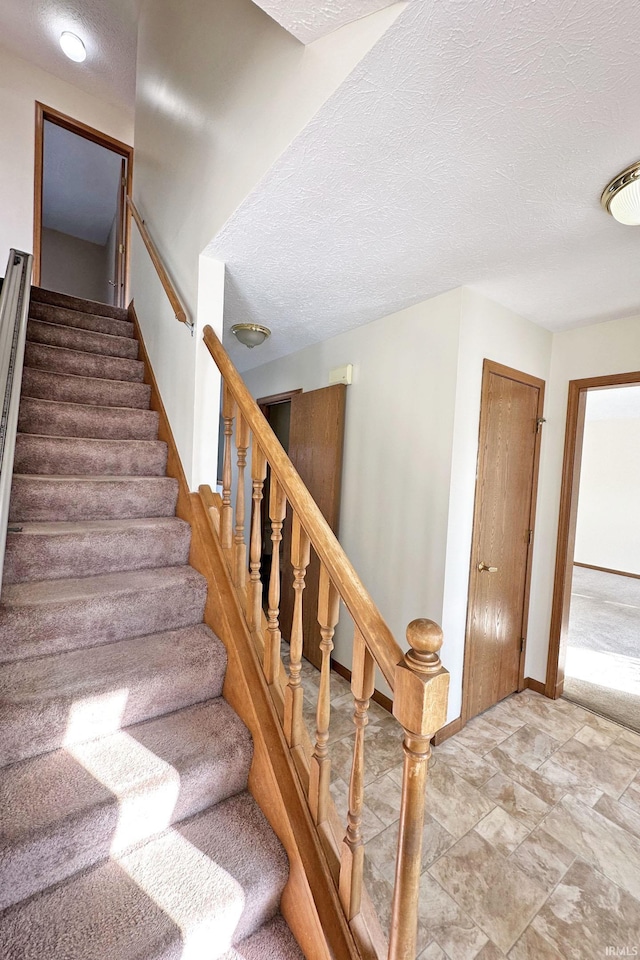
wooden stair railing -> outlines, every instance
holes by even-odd
[[[203,339],[222,376],[224,436],[222,497],[218,508],[209,487],[200,490],[227,559],[229,569],[259,655],[317,830],[333,856],[340,901],[357,943],[362,943],[362,954],[392,960],[415,960],[426,780],[431,738],[446,721],[449,676],[439,659],[443,633],[437,623],[424,619],[413,620],[407,628],[408,651],[403,653],[344,552],[211,327],[206,326]],[[382,946],[368,927],[368,900],[363,893],[364,849],[361,825],[365,791],[365,733],[377,666],[393,692],[393,714],[403,728],[403,776],[395,878],[388,943]],[[355,623],[351,674],[355,731],[346,825],[337,828],[330,789],[330,659],[341,600]],[[314,732],[310,737],[304,722],[301,677],[303,640],[303,590],[312,548],[321,562],[317,618],[320,626],[322,659]],[[279,618],[282,532],[288,504],[292,513],[290,557],[293,574],[294,605],[287,672],[282,661]],[[262,553],[262,503],[268,465],[270,472],[268,515],[271,529],[272,555],[266,618],[263,612]],[[245,537],[245,512],[250,502],[248,558]],[[247,498],[246,462],[251,447],[250,494]],[[232,443],[235,433],[236,465],[232,465]]]

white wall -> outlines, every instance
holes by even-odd
[[[354,363],[354,381],[347,389],[344,456],[339,539],[400,645],[406,649],[405,628],[412,619],[422,616],[440,621],[442,616],[447,525],[459,331],[461,292],[457,290],[335,337],[248,372],[244,377],[255,398],[299,387],[309,390],[328,385],[329,370],[347,363]],[[345,611],[336,634],[336,660],[350,668],[353,628]],[[445,662],[452,652],[447,642]]]
[[[111,275],[108,262],[108,248],[49,228],[43,228],[42,235],[41,285],[49,289],[88,299],[106,302],[109,298],[106,292],[112,288],[107,286],[107,277]]]
[[[3,126],[3,135],[0,142],[0,271],[4,273],[10,246],[32,252],[33,244],[34,155],[35,149],[35,103],[38,99],[45,104],[127,143],[133,143],[133,118],[120,108],[103,102],[58,79],[35,66],[0,49],[0,114]]]
[[[197,315],[199,256],[221,226],[285,148],[396,17],[402,6],[384,10],[304,47],[249,0],[157,0],[144,6],[140,20],[137,68],[135,198],[191,316]],[[136,308],[181,457],[192,485],[205,478],[192,475],[196,380],[195,344],[174,319],[159,285],[150,279],[145,252],[136,238],[132,248],[133,291]]]
[[[442,623],[445,637],[446,664],[451,673],[448,721],[457,718],[461,712],[462,677],[466,623],[470,556],[472,536],[483,362],[486,358],[540,378],[546,382],[549,377],[552,337],[550,332],[522,318],[471,289],[463,288],[462,295],[460,346],[457,370],[456,411],[454,431],[444,604]],[[536,547],[534,551],[532,591],[536,580]],[[528,645],[539,643],[541,638],[528,636]],[[543,435],[541,457],[545,455],[545,440]]]
[[[532,586],[529,626],[529,645],[527,659],[527,673],[540,681],[545,681],[553,588],[554,572],[569,380],[640,370],[640,317],[627,319],[611,321],[554,334],[553,339],[550,381],[545,408],[546,423],[544,428],[534,555],[534,578]]]
[[[640,574],[640,418],[612,419],[589,419],[587,411],[584,434],[574,557],[576,562],[632,573]]]

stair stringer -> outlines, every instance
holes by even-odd
[[[199,495],[190,492],[179,455],[132,302],[127,310],[140,346],[139,359],[145,363],[145,382],[151,386],[150,408],[159,414],[158,440],[166,442],[168,451],[166,475],[179,481],[176,516],[190,524],[192,530],[189,564],[207,579],[208,589],[204,621],[224,643],[228,658],[223,696],[252,733],[254,749],[248,787],[289,857],[290,873],[281,901],[281,912],[308,960],[363,960],[341,906],[331,869],[309,809],[271,697],[218,540],[213,531]]]

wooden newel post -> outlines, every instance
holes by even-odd
[[[435,622],[425,619],[416,619],[408,625],[406,635],[410,648],[396,668],[393,713],[404,729],[404,766],[396,868],[389,945],[389,960],[415,960],[419,892],[426,781],[431,739],[446,721],[449,675],[442,665],[438,654],[443,642],[442,630]]]

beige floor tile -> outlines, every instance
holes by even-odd
[[[497,723],[499,727],[512,733],[524,724],[525,720],[519,717],[519,711],[512,709],[512,701],[518,698],[509,697],[494,706],[481,715],[485,719],[491,722]]]
[[[531,921],[544,902],[548,893],[514,864],[500,855],[492,846],[475,832],[471,831],[437,861],[430,869],[431,873],[492,941],[504,952],[508,951]]]
[[[627,805],[623,802],[617,801],[608,796],[603,795],[595,805],[595,809],[604,816],[640,839],[640,813]]]
[[[446,954],[438,944],[433,940],[419,955],[418,960],[447,960]]]
[[[459,839],[490,811],[496,804],[481,793],[474,787],[442,763],[433,767],[428,778],[426,808],[428,812],[454,836]]]
[[[579,716],[583,723],[592,727],[605,733],[610,732],[615,735],[619,735],[625,728],[614,722],[591,712],[577,705],[572,705],[576,716]]]
[[[586,724],[574,735],[576,740],[589,747],[594,747],[598,749],[602,749],[607,747],[617,739],[616,734],[609,732],[604,732]]]
[[[398,833],[398,823],[396,822],[385,828],[370,840],[366,846],[366,855],[379,873],[390,883],[394,883]],[[424,823],[421,862],[421,872],[423,872],[448,849],[454,844],[456,839],[440,824],[427,814]]]
[[[402,787],[403,772],[404,770],[403,763],[401,763],[387,771],[385,775],[394,781],[398,786]],[[429,769],[431,766],[429,764]]]
[[[365,803],[374,814],[387,826],[399,819],[401,799],[401,787],[386,773],[384,776],[368,784],[365,791]]]
[[[510,730],[495,725],[483,717],[475,717],[456,735],[456,741],[466,747],[472,752],[479,756],[483,756],[512,735]]]
[[[561,746],[560,742],[534,727],[526,725],[519,729],[500,745],[501,751],[515,761],[535,770]],[[490,752],[488,759],[493,761],[493,756]]]
[[[490,941],[489,941],[476,957],[476,960],[504,960],[505,954],[501,951]]]
[[[383,823],[370,809],[365,802],[362,810],[361,827],[361,831],[365,844],[381,832],[386,827]],[[341,778],[332,782],[330,786],[330,791],[337,810],[341,818],[344,827],[346,828],[348,805],[348,786]]]
[[[509,712],[514,719],[533,727],[547,734],[560,742],[564,742],[576,734],[583,724],[580,718],[576,717],[557,707],[557,703],[529,690],[529,695],[524,696],[521,694],[513,696],[503,702],[505,711]]]
[[[529,926],[508,954],[508,960],[567,960],[564,956],[557,951],[555,947],[531,926]]]
[[[566,769],[586,785],[598,789],[617,799],[629,785],[638,771],[634,762],[625,757],[619,746],[616,751],[616,743],[605,749],[598,749],[588,746],[573,738],[561,746],[552,757],[553,763]],[[544,765],[540,770],[543,775],[547,775]]]
[[[632,782],[620,798],[621,802],[633,809],[638,813],[640,813],[640,776],[637,776]]]
[[[487,937],[460,906],[455,901],[430,874],[426,873],[421,877],[420,888],[419,921],[419,937],[424,944],[434,940],[440,945],[450,960],[475,960],[479,952],[487,942]]]
[[[498,747],[491,754],[491,760],[505,776],[519,784],[547,804],[552,805],[558,802],[567,791],[564,787],[554,783],[539,772],[535,771],[524,765],[515,761]]]
[[[554,945],[562,960],[603,960],[607,955],[607,949],[628,950],[627,957],[640,946],[640,903],[626,892],[579,860],[574,863],[533,922],[534,929]]]
[[[539,768],[538,773],[558,788],[562,795],[569,794],[589,806],[594,806],[603,795],[603,791],[557,763],[552,758]]]
[[[640,840],[593,809],[567,796],[550,813],[544,822],[544,829],[585,861],[594,867],[633,896],[640,899]]]
[[[498,773],[483,787],[482,792],[530,830],[535,827],[550,809],[550,805],[518,783],[508,778],[503,773]]]
[[[496,771],[496,767],[483,758],[478,756],[455,739],[451,739],[433,749],[433,764],[441,762],[447,765],[457,774],[476,787],[481,787]]]
[[[393,887],[380,873],[365,854],[364,869],[364,880],[365,886],[379,919],[383,930],[386,934],[390,928]]]
[[[575,858],[575,854],[542,828],[537,826],[512,854],[510,859],[533,880],[546,890],[552,890],[564,875]]]
[[[497,806],[487,816],[477,823],[474,829],[506,858],[527,837],[529,830],[521,823],[505,811],[502,807]]]

